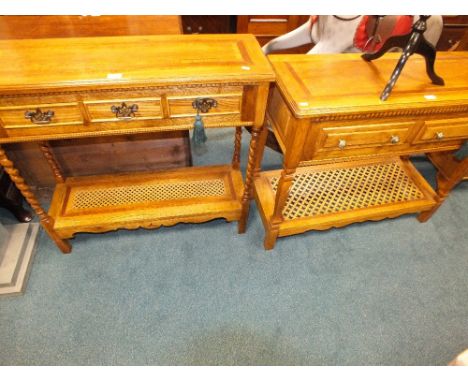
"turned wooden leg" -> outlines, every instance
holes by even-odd
[[[437,175],[437,192],[438,200],[436,205],[432,209],[423,212],[418,215],[417,219],[421,222],[425,222],[429,220],[440,207],[448,196],[450,191],[458,182],[452,185],[443,176],[440,172]]]
[[[43,228],[63,253],[71,253],[71,246],[68,242],[59,237],[59,236],[53,228],[53,220],[42,208],[34,195],[25,182],[25,181],[20,175],[18,170],[14,168],[13,162],[8,159],[4,150],[0,146],[0,163],[9,175],[12,181],[38,216],[39,216],[40,222]]]
[[[242,127],[237,125],[235,133],[234,151],[232,161],[232,166],[233,168],[238,170],[240,167],[240,157],[241,145],[242,131]]]
[[[279,227],[281,223],[284,219],[282,212],[286,204],[287,200],[289,196],[289,191],[294,179],[294,174],[297,168],[288,168],[284,167],[279,180],[275,199],[275,205],[273,213],[271,217],[270,223],[270,227],[266,230],[266,234],[264,242],[264,247],[266,250],[273,249],[275,245],[279,232]]]
[[[253,127],[249,151],[244,190],[241,203],[242,203],[242,207],[241,216],[238,225],[238,233],[244,233],[246,229],[246,224],[248,217],[250,206],[250,201],[252,193],[253,187],[253,179],[254,169],[256,161],[256,153],[261,127]]]
[[[437,174],[437,194],[439,199],[436,204],[431,210],[423,212],[417,217],[420,222],[426,222],[439,208],[448,196],[450,192],[458,183],[462,181],[465,176],[468,172],[468,158],[460,161],[454,159],[453,155],[450,155],[446,153],[434,153],[430,155],[430,159],[439,167]]]
[[[417,219],[421,222],[425,222],[429,220],[432,216],[440,207],[448,195],[450,190],[451,189],[446,189],[446,184],[447,186],[446,180],[439,171],[437,174],[437,192],[438,200],[436,205],[432,209],[423,212],[418,215]]]
[[[267,229],[265,235],[264,244],[264,248],[265,250],[269,250],[273,249],[276,243],[276,239],[277,241],[279,231],[276,229],[277,230],[273,230]]]
[[[439,203],[430,210],[422,212],[417,216],[418,221],[422,223],[427,222],[437,210],[438,210],[442,203]]]

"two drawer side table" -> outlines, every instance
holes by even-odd
[[[426,221],[441,204],[462,174],[466,174],[466,161],[448,163],[449,157],[443,154],[459,149],[468,136],[468,52],[443,52],[438,54],[436,68],[447,84],[441,87],[431,84],[426,77],[424,58],[414,56],[410,59],[389,99],[382,103],[379,96],[400,54],[389,54],[370,63],[363,61],[358,54],[312,55],[275,55],[269,57],[277,76],[276,87],[271,91],[266,120],[270,124],[284,154],[283,170],[260,172],[260,165],[268,129],[263,130],[255,169],[254,194],[266,232],[264,245],[267,250],[273,248],[278,237],[296,234],[311,230],[323,230],[369,220],[379,220],[417,212],[419,221]],[[438,190],[434,191],[409,161],[409,155],[427,153],[439,164]]]

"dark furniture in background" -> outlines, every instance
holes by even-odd
[[[208,16],[182,16],[182,28],[184,34],[195,34],[199,33],[203,34],[214,33],[245,33],[254,34],[258,42],[262,46],[274,38],[284,34],[298,27],[307,21],[309,17],[304,15],[299,16],[295,15],[244,15],[240,16],[224,15]],[[280,52],[282,53],[304,53],[311,49],[313,44],[306,45]]]
[[[186,34],[215,34],[232,33],[236,33],[236,16],[228,15],[195,15],[193,16],[181,16],[183,33]]]
[[[449,50],[456,49],[458,45],[468,31],[468,15],[461,15],[459,16],[443,16],[444,27],[443,31],[436,48],[440,51],[445,51]],[[468,49],[468,46],[465,46],[464,50]]]
[[[295,29],[306,22],[310,16],[308,15],[249,15],[247,16],[237,16],[237,33],[251,33],[255,35],[261,46],[273,39]],[[313,47],[312,43],[302,46],[283,51],[280,53],[305,53]]]
[[[26,210],[23,206],[24,199],[15,185],[11,181],[9,176],[1,166],[0,169],[0,208],[4,208],[10,211],[16,218],[20,222],[29,222],[32,220],[32,216],[30,212]]]

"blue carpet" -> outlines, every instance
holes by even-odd
[[[421,224],[411,215],[379,222],[356,224],[343,228],[279,239],[274,251],[264,251],[262,246],[264,231],[253,202],[247,233],[238,236],[236,224],[217,220],[204,224],[184,224],[156,230],[119,231],[100,235],[80,234],[73,241],[73,253],[64,257],[42,231],[25,296],[0,298],[0,365],[366,365],[431,365],[446,364],[458,353],[468,347],[468,181],[457,187],[443,206],[427,223]],[[232,131],[222,129],[209,134],[208,154],[196,159],[196,164],[229,162],[231,153]],[[420,158],[414,163],[433,185],[435,172],[431,164]],[[277,168],[281,161],[280,156],[267,149],[263,168]],[[244,135],[243,159],[245,165],[248,134]],[[2,212],[0,222],[13,222],[6,212]]]

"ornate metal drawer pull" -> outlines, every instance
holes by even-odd
[[[340,149],[344,149],[345,148],[347,143],[346,140],[342,139],[340,139],[338,145],[338,146]]]
[[[124,101],[121,105],[122,106],[118,106],[112,105],[111,110],[116,116],[116,118],[121,119],[131,119],[135,117],[135,114],[138,110],[139,109],[137,104],[134,104],[128,107]]]
[[[400,140],[399,136],[395,135],[391,137],[391,142],[392,144],[396,144],[400,142]]]
[[[52,121],[52,117],[54,117],[54,111],[50,110],[46,112],[42,112],[40,108],[38,108],[34,111],[29,110],[25,112],[25,118],[28,119],[33,123],[38,124],[47,124],[51,122]]]
[[[217,102],[215,99],[211,98],[197,98],[192,104],[193,108],[202,113],[207,113],[211,108],[216,107],[217,107]]]
[[[436,139],[440,140],[444,139],[444,133],[442,132],[436,132]]]
[[[192,103],[193,108],[197,110],[197,112],[193,126],[194,128],[193,130],[192,141],[195,151],[196,152],[201,149],[207,140],[204,123],[199,113],[206,113],[213,107],[217,107],[217,101],[212,98],[196,98]]]

